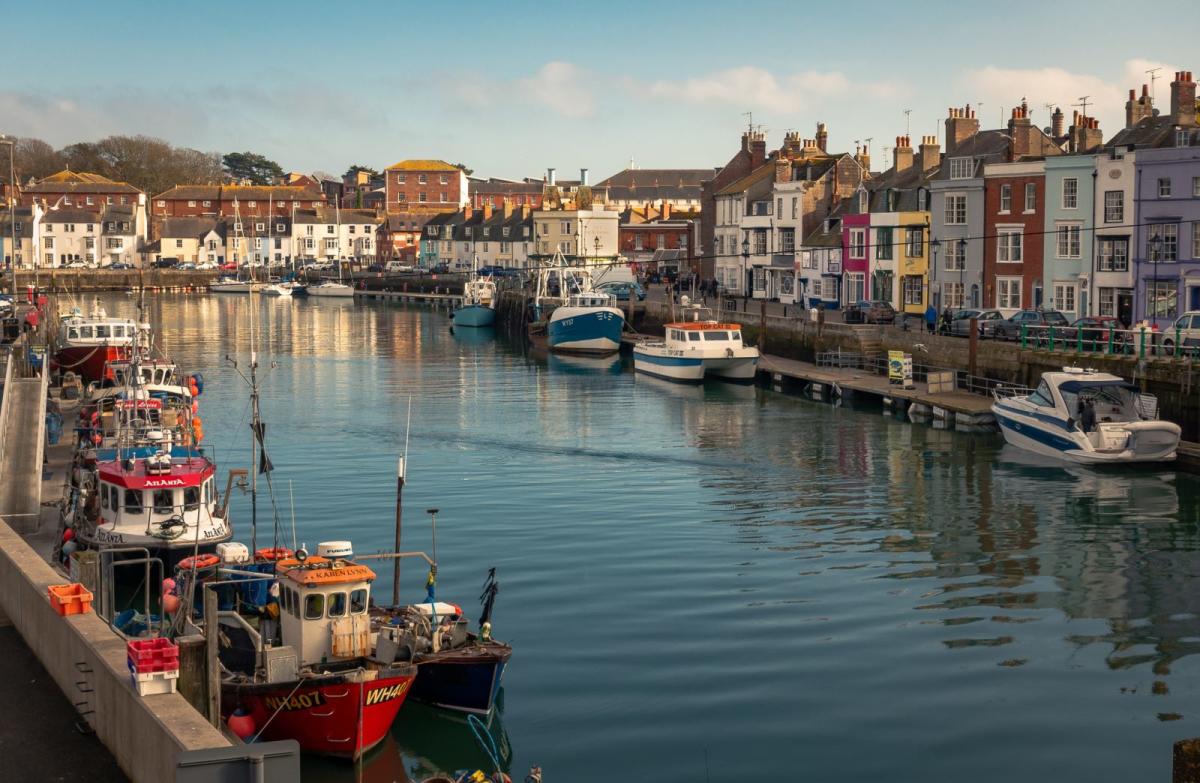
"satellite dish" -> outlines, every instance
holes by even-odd
[[[1051,136],[1052,134],[1052,127],[1050,126],[1045,126],[1043,130],[1043,131],[1047,136]]]
[[[1155,107],[1152,111],[1152,116],[1156,117],[1160,115],[1160,109],[1156,108]]]

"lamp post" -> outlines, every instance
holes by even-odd
[[[1161,234],[1154,234],[1148,240],[1148,246],[1150,251],[1150,255],[1149,259],[1153,267],[1151,274],[1151,281],[1156,285],[1158,281],[1157,274],[1157,265],[1161,260],[1161,255],[1163,240]],[[1147,318],[1154,314],[1149,312],[1149,306],[1150,300],[1149,293],[1147,290],[1144,294],[1147,300],[1146,311],[1143,318]]]
[[[12,287],[11,292],[15,306],[17,291],[17,255],[18,239],[16,235],[16,205],[15,154],[16,137],[8,135],[0,135],[0,143],[9,146],[10,170],[10,199],[7,198],[10,216],[10,239],[11,247],[9,261],[12,278]]]
[[[599,256],[601,242],[601,238],[597,235],[598,236],[594,236],[593,242],[594,246],[594,254],[593,259]]]
[[[748,298],[748,292],[747,267],[750,254],[750,244],[747,233],[741,245],[742,270],[741,279],[741,283],[743,298],[743,310],[745,310],[746,302]]]
[[[933,270],[936,274],[937,268],[937,259],[941,244],[941,240],[936,237],[930,240],[930,248],[932,256]]]

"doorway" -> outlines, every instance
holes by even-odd
[[[1133,291],[1126,289],[1117,292],[1116,311],[1117,318],[1128,328],[1133,324]]]

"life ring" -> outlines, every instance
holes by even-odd
[[[274,548],[261,548],[255,551],[255,560],[275,561],[293,556],[292,550],[282,547],[276,547]]]
[[[204,554],[202,555],[190,556],[180,561],[176,568],[179,570],[206,569],[217,565],[220,561],[219,557],[214,554]]]

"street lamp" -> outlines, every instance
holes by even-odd
[[[747,277],[747,267],[750,254],[750,243],[747,235],[743,240],[741,247],[742,267],[741,283],[744,303],[747,299],[748,280]]]
[[[598,235],[594,237],[594,249],[595,247],[594,257],[598,257],[600,251],[601,239]]]

